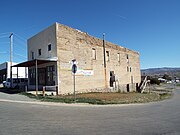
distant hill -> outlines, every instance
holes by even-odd
[[[147,75],[154,76],[154,75],[163,76],[164,74],[168,74],[169,76],[173,77],[177,76],[176,77],[180,78],[180,68],[169,68],[165,67],[163,68],[153,68],[145,69],[141,70],[141,74],[143,75]]]

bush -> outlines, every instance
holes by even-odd
[[[156,78],[150,78],[150,84],[155,84],[159,85],[160,83],[160,81]]]
[[[167,80],[170,81],[173,79],[169,76],[170,75],[164,74],[164,76],[162,78]]]

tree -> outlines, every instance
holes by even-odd
[[[150,84],[155,84],[159,85],[160,83],[160,81],[156,78],[150,78]]]
[[[169,81],[173,79],[167,74],[163,74],[165,75],[161,78],[168,80]]]

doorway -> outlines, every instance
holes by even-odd
[[[130,90],[129,85],[128,83],[126,87],[127,88],[127,92],[131,91]]]

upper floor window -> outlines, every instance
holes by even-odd
[[[41,49],[38,49],[38,53],[40,57],[41,55]]]
[[[92,59],[95,60],[96,60],[96,49],[92,48]]]
[[[129,72],[129,67],[127,65],[127,72]]]
[[[108,50],[107,52],[106,50],[106,61],[107,61],[111,60],[109,58],[110,56],[108,55],[110,55]]]
[[[126,55],[127,59],[127,63],[129,63],[129,55],[128,54]]]
[[[132,85],[134,82],[134,78],[135,77],[131,76],[131,81]]]
[[[117,56],[118,62],[120,62],[120,53],[118,53]]]
[[[33,61],[34,58],[34,52],[31,52],[31,57]]]
[[[48,51],[51,51],[51,44],[49,44],[48,47]]]

